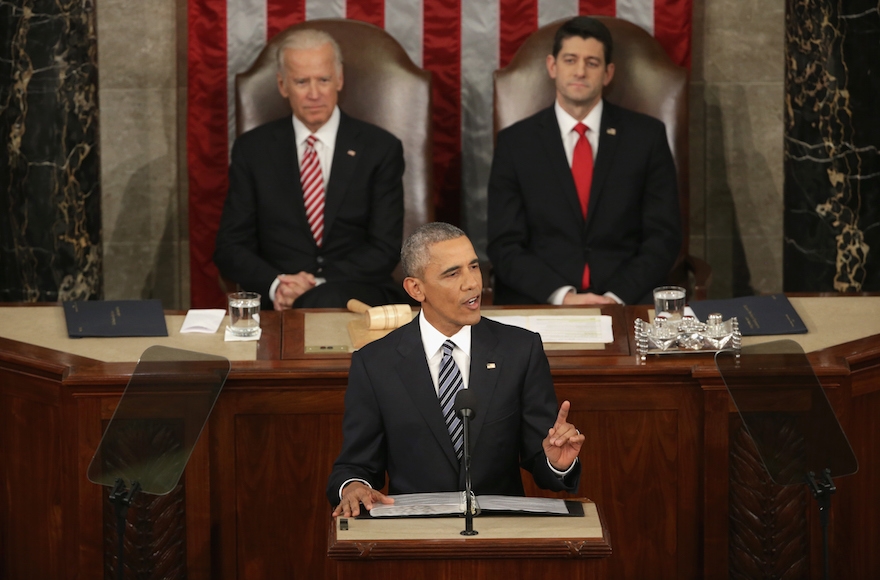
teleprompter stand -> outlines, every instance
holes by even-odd
[[[721,351],[716,354],[715,361],[733,401],[771,479],[778,485],[806,484],[818,502],[823,538],[824,579],[830,579],[828,530],[831,496],[836,490],[832,478],[854,474],[858,468],[856,457],[810,364],[799,344],[790,339],[743,347],[741,352]]]
[[[109,498],[115,509],[118,535],[117,579],[124,579],[125,531],[128,511],[139,492],[164,496],[176,487],[231,368],[229,361],[222,357],[153,345],[142,354],[88,468],[87,477],[94,483],[112,488]],[[133,447],[125,444],[140,437],[150,444]]]

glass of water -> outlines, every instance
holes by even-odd
[[[654,301],[655,317],[663,316],[671,320],[679,320],[683,317],[686,295],[686,291],[683,287],[675,286],[662,286],[654,289],[653,294]]]
[[[237,336],[247,337],[256,335],[259,329],[259,314],[261,301],[261,297],[259,293],[241,291],[228,294],[228,305],[229,323],[227,327],[230,332]]]

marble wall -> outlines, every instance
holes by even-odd
[[[185,165],[186,0],[152,0],[146,3],[127,0],[98,0],[100,5],[97,22],[98,54],[100,69],[99,93],[102,113],[101,146],[104,234],[105,298],[160,298],[165,308],[186,308],[189,300],[189,275]]]
[[[785,148],[785,252],[784,287],[786,291],[880,291],[880,111],[877,102],[880,89],[880,15],[876,1],[858,0],[843,2],[804,0],[788,0],[785,36],[786,45]]]
[[[784,0],[694,0],[694,30],[691,81],[691,253],[707,260],[713,269],[710,298],[782,291],[782,185]]]
[[[102,295],[101,196],[99,168],[95,6],[91,0],[72,0],[68,2],[27,0],[0,3],[0,182],[0,301],[50,301],[94,298]]]
[[[783,160],[785,89],[786,5],[783,0],[694,0],[693,64],[691,74],[691,253],[708,260],[714,270],[710,295],[720,298],[756,292],[777,292],[783,289]],[[189,278],[185,160],[186,0],[159,0],[139,4],[130,0],[101,0],[97,16],[97,50],[100,67],[99,98],[101,106],[101,202],[103,218],[103,245],[91,245],[98,260],[103,253],[105,298],[161,297],[166,308],[186,308],[189,304]],[[8,249],[9,227],[3,223],[3,288],[8,262],[16,257]],[[0,111],[5,134],[11,125],[6,108]]]

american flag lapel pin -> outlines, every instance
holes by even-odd
[[[605,132],[609,135],[616,135],[616,128],[608,128]]]
[[[349,156],[354,157],[356,154],[357,153],[353,150],[348,150],[347,153]]]
[[[496,364],[493,362],[488,362],[486,366],[487,369],[489,370],[494,369],[496,368]]]

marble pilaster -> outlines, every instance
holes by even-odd
[[[802,0],[786,0],[786,84],[784,172],[785,210],[784,290],[789,291],[880,291],[880,110],[875,103],[880,91],[880,16],[876,2],[854,0],[841,2]]]
[[[691,253],[703,257],[712,266],[711,298],[726,298],[751,294],[779,292],[782,286],[782,138],[784,0],[694,0],[694,25],[691,82]]]
[[[101,197],[99,167],[95,6],[91,0],[51,2],[44,0],[26,0],[0,3],[0,140],[0,217],[0,301],[51,301],[102,297]]]

